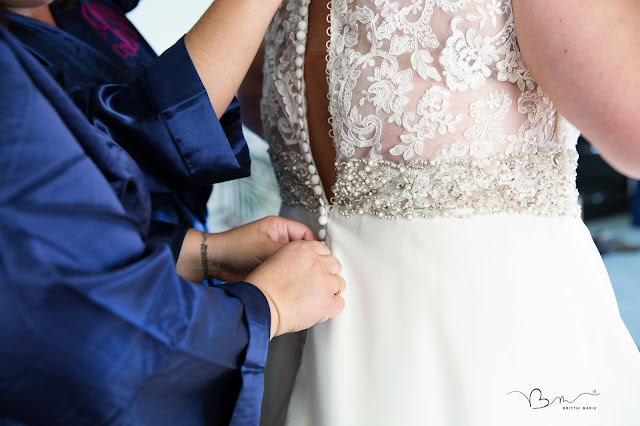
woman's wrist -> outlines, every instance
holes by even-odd
[[[184,241],[177,260],[176,267],[178,274],[187,280],[195,282],[212,279],[218,277],[220,270],[219,266],[220,262],[215,261],[217,254],[221,252],[220,248],[221,240],[220,234],[212,234],[194,229],[190,229],[185,235]]]
[[[213,279],[215,275],[212,275],[212,268],[210,267],[209,254],[209,245],[212,241],[211,235],[203,231],[201,233],[200,256],[203,280],[207,281]],[[207,239],[210,239],[208,244]]]
[[[280,329],[281,323],[280,311],[272,298],[266,293],[261,289],[266,298],[269,305],[271,315],[270,340],[277,336]]]
[[[280,329],[282,325],[280,311],[274,300],[270,294],[259,284],[254,280],[252,274],[246,278],[246,282],[250,283],[259,289],[263,294],[268,303],[270,311],[271,316],[270,327],[270,340],[277,336],[281,334]]]

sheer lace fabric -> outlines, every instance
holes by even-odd
[[[344,214],[374,214],[382,217],[455,216],[495,213],[522,213],[550,216],[579,216],[575,183],[577,130],[562,118],[526,68],[518,48],[510,2],[502,0],[333,0],[330,9],[331,31],[327,69],[337,177],[334,204]],[[284,0],[267,34],[264,91],[262,106],[265,133],[285,204],[304,204],[310,211],[328,206],[309,148],[303,68],[309,0]]]

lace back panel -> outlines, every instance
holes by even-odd
[[[496,213],[524,213],[550,216],[579,215],[575,183],[577,130],[562,118],[526,68],[518,48],[510,0],[333,0],[330,8],[331,38],[327,68],[337,176],[334,204],[344,214],[374,214],[382,217],[457,216]],[[303,74],[308,0],[285,0],[273,21],[266,38],[265,82],[262,104],[264,129],[285,204],[302,204],[312,210],[328,207],[309,149]]]

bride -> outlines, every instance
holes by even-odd
[[[607,2],[496,0],[284,0],[265,38],[262,123],[283,200],[281,215],[311,224],[344,266],[346,308],[342,316],[287,340],[273,341],[267,365],[262,424],[315,425],[640,425],[640,355],[620,318],[606,271],[580,215],[575,183],[577,131],[566,118],[578,126],[612,164],[629,175],[640,176],[638,53],[640,5],[632,0]]]

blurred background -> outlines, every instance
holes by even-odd
[[[640,347],[640,187],[636,181],[632,181],[617,173],[605,163],[585,139],[581,138],[577,144],[580,156],[578,172],[578,187],[581,197],[584,219],[603,257],[618,301],[621,315],[638,347]],[[216,185],[209,203],[209,227],[212,232],[222,231],[278,212],[280,203],[277,186],[267,153],[267,145],[262,139],[245,129],[252,156],[252,177]],[[189,30],[210,4],[212,0],[190,0],[186,3],[167,0],[144,0],[128,16],[159,54],[172,45]]]

